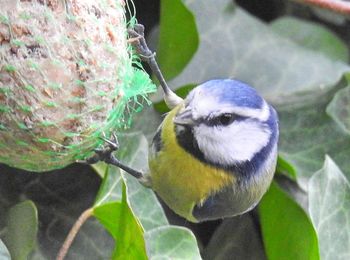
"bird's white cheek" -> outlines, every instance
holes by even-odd
[[[206,159],[218,164],[228,164],[228,165],[245,161],[250,161],[254,156],[256,154],[267,145],[271,134],[269,129],[253,121],[242,121],[240,122],[236,122],[227,127],[217,128],[206,126],[199,127],[195,129],[195,135],[200,149],[203,153]]]

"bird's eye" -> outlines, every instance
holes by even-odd
[[[234,121],[235,117],[234,115],[229,113],[227,113],[220,115],[217,119],[219,124],[225,126],[229,125],[230,124]]]

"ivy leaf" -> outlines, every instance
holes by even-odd
[[[151,259],[172,259],[176,260],[187,259],[193,259],[191,260],[201,259],[199,251],[197,246],[196,239],[190,230],[182,227],[172,226],[161,226],[163,227],[156,228],[146,232],[145,236],[147,252]]]
[[[0,240],[0,259],[7,260],[11,260],[11,257],[9,252],[4,243],[3,243],[1,239]]]
[[[175,259],[184,259],[180,256],[186,255],[195,256],[197,257],[192,259],[199,259],[199,251],[193,235],[190,230],[169,225],[161,206],[152,190],[144,187],[133,177],[116,167],[110,166],[105,177],[95,204],[96,209],[104,208],[103,221],[101,217],[98,217],[103,225],[110,231],[118,242],[121,235],[128,237],[134,233],[138,241],[142,233],[147,250],[147,256],[151,259],[161,256],[168,255]],[[148,159],[148,144],[146,138],[139,132],[137,133],[121,134],[120,139],[120,148],[116,156],[125,164],[137,170],[147,171]],[[115,222],[115,216],[122,206],[113,209],[109,208],[123,203],[122,188],[125,184],[125,202],[129,212],[123,216],[125,222],[132,226],[131,231],[125,230],[122,232],[117,231],[120,225],[124,225],[121,218],[116,224],[107,224]],[[140,242],[134,243],[130,240],[123,243],[124,248],[119,250],[119,252],[126,252],[126,250],[134,250],[141,253],[145,246]],[[138,220],[140,221],[142,232],[137,227]],[[117,249],[113,257],[121,256]],[[161,248],[157,243],[161,241],[163,243]],[[107,211],[113,211],[113,214],[107,214]],[[173,250],[177,248],[182,250]]]
[[[234,7],[231,0],[221,0],[208,2],[188,0],[184,2],[189,10],[195,15],[200,41],[199,47],[193,58],[181,74],[170,82],[170,86],[177,87],[187,84],[197,84],[212,78],[221,78],[234,77],[249,83],[260,91],[264,97],[275,104],[304,104],[308,102],[317,100],[321,96],[328,92],[343,75],[350,70],[348,65],[343,62],[332,60],[322,53],[316,52],[300,45],[286,37],[281,36],[264,23],[257,20],[238,7]]]
[[[164,75],[168,79],[172,78],[178,74],[190,60],[198,47],[198,41],[199,41],[193,14],[185,7],[182,1],[166,0],[161,0],[160,22],[162,25],[160,28],[157,58]]]
[[[338,38],[334,33],[322,26],[318,24],[312,22],[306,21],[292,17],[283,17],[273,21],[270,25],[273,30],[280,35],[289,39],[295,42],[304,48],[307,48],[315,52],[319,52],[336,61],[348,62],[349,54],[348,48],[345,43]]]
[[[121,202],[114,202],[106,203],[100,206],[94,207],[93,215],[99,220],[110,233],[116,241],[116,245],[111,259],[124,259],[128,258],[135,259],[147,259],[144,240],[143,239],[143,229],[135,217],[128,204],[126,198],[126,188],[123,184],[123,193]]]
[[[341,61],[335,61],[336,55],[345,54],[343,43],[336,37],[307,23],[305,25],[306,30],[314,32],[304,38],[303,24],[302,20],[293,27],[298,33],[282,35],[278,32],[284,29],[288,31],[288,24],[282,20],[278,25],[268,25],[251,16],[227,0],[206,2],[200,1],[184,1],[188,9],[195,15],[200,41],[199,47],[194,57],[182,73],[171,82],[172,86],[180,86],[186,84],[196,84],[212,78],[233,76],[249,83],[260,91],[264,97],[276,104],[278,109],[280,120],[281,138],[280,153],[282,158],[293,166],[293,172],[297,175],[297,179],[302,188],[307,189],[307,182],[313,173],[322,167],[325,152],[331,154],[340,166],[348,173],[350,166],[346,156],[349,152],[349,140],[333,123],[325,112],[325,108],[330,100],[332,93],[338,86],[338,82],[349,70],[349,66]],[[316,43],[320,45],[316,52]],[[330,46],[326,51],[325,44]],[[306,47],[302,44],[308,41]]]
[[[345,133],[350,134],[350,86],[347,87],[338,91],[335,95],[333,99],[327,108],[327,112]]]
[[[163,225],[168,224],[162,208],[153,191],[141,185],[135,178],[115,167],[109,167],[109,172],[105,179],[95,202],[95,206],[101,205],[107,202],[116,201],[121,201],[122,188],[122,182],[125,181],[127,188],[128,199],[131,208],[139,219],[146,230]],[[146,171],[148,163],[148,144],[146,139],[140,132],[134,133],[124,134],[120,136],[120,148],[116,156],[125,164],[137,170]]]
[[[160,115],[153,106],[152,106],[145,108],[142,112],[135,115],[134,120],[134,124],[133,129],[137,129],[137,130],[142,132],[143,135],[145,135],[146,139],[149,143],[151,143],[155,134],[157,129],[161,123],[163,118]],[[165,102],[164,105],[166,107]]]
[[[318,234],[320,246],[320,252],[322,259],[350,259],[350,184],[336,164],[333,161],[330,157],[326,156],[325,162],[323,168],[312,176],[309,183],[309,210],[312,221]]]
[[[344,84],[341,80],[350,70],[346,62],[349,54],[344,44],[337,37],[321,27],[300,21],[296,22],[284,18],[270,25],[261,22],[251,16],[228,0],[222,0],[206,2],[185,0],[186,7],[194,14],[199,35],[200,43],[197,51],[180,75],[169,82],[173,89],[190,84],[196,85],[208,79],[234,77],[247,82],[258,89],[263,96],[277,106],[279,112],[281,133],[280,142],[280,159],[279,170],[292,175],[306,192],[308,188],[308,181],[315,171],[321,168],[326,153],[330,154],[343,170],[350,179],[350,164],[348,158],[350,151],[350,136],[339,127],[339,122],[346,126],[348,115],[344,113],[347,107],[332,111],[326,108],[335,93]],[[304,211],[291,199],[280,191],[275,192],[272,187],[272,191],[277,202],[284,202],[276,209],[270,205],[273,203],[266,202],[263,227],[264,239],[269,258],[284,258],[284,252],[290,252],[291,259],[305,256],[308,259],[319,258],[316,233]],[[290,244],[286,243],[284,237],[274,227],[276,222],[278,227],[286,228],[292,234],[287,238]],[[300,226],[295,226],[300,222],[305,235],[299,235]],[[268,221],[272,211],[274,222]],[[312,246],[310,251],[305,247],[309,242]],[[299,236],[308,241],[302,244]],[[296,219],[288,218],[290,212]],[[329,115],[338,120],[338,125]],[[294,32],[289,33],[290,25]],[[164,111],[164,107],[156,107]],[[290,230],[288,225],[295,228]],[[282,248],[289,250],[278,251]],[[283,35],[280,31],[287,31]],[[285,219],[283,223],[277,222]]]
[[[290,198],[273,182],[269,190],[264,196],[259,206],[259,212],[263,239],[267,256],[270,260],[279,259],[319,259],[319,253],[317,237],[316,233],[310,220],[306,214],[300,206]]]
[[[276,170],[277,173],[283,174],[288,177],[295,181],[297,178],[297,174],[294,167],[280,156],[278,158]]]
[[[309,104],[299,108],[288,108],[279,110],[280,126],[280,137],[279,152],[282,157],[292,165],[297,175],[297,181],[305,191],[308,187],[308,181],[314,173],[321,168],[323,163],[325,154],[330,154],[343,170],[350,180],[350,162],[347,157],[350,153],[350,139],[326,113],[326,108],[331,95],[319,101],[319,104]]]
[[[88,166],[76,164],[60,170],[56,170],[49,173],[36,174],[15,169],[11,169],[3,165],[0,166],[0,209],[3,214],[0,214],[0,230],[5,229],[6,220],[4,218],[11,207],[15,205],[23,198],[28,198],[34,202],[38,210],[38,214],[40,222],[34,251],[27,259],[53,259],[57,256],[58,251],[72,226],[82,212],[91,206],[96,195],[97,190],[100,183],[100,179]],[[74,241],[73,245],[68,252],[67,259],[107,259],[110,255],[113,249],[113,240],[108,233],[96,219],[90,218],[82,227]]]
[[[37,236],[38,228],[38,216],[37,209],[35,205],[32,201],[29,200],[19,203],[11,208],[8,212],[7,217],[7,228],[4,240],[11,254],[13,260],[18,260],[27,259],[29,255],[34,249],[36,245]]]
[[[116,201],[121,201],[122,181],[122,177],[118,169],[115,169],[103,163],[98,166],[99,167],[94,167],[94,170],[99,174],[97,175],[104,176],[103,180],[95,200],[94,207],[97,207],[102,205],[108,203]]]
[[[254,222],[253,218],[251,214],[243,214],[245,215],[224,219],[222,224],[216,229],[208,245],[203,252],[203,259],[210,259],[221,260],[232,259],[233,255],[235,259],[239,260],[252,259],[257,259],[261,260],[266,259],[264,248],[261,238],[258,234],[259,234],[258,226]]]

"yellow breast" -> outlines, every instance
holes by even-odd
[[[225,186],[232,185],[235,180],[233,175],[222,170],[201,162],[185,150],[177,143],[173,119],[182,104],[171,111],[164,120],[161,136],[163,146],[161,151],[156,154],[149,162],[150,172],[152,187],[165,202],[170,207],[178,214],[191,221],[197,222],[192,213],[193,207],[197,204],[202,203],[209,196],[220,190]]]

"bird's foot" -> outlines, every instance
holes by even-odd
[[[91,164],[98,163],[96,162],[102,161],[107,163],[111,163],[114,159],[113,152],[117,151],[119,149],[119,145],[117,137],[113,132],[111,139],[107,139],[104,133],[103,132],[103,137],[99,137],[105,142],[105,144],[102,148],[98,148],[94,149],[95,153],[93,156],[85,160],[84,163]]]
[[[162,88],[164,93],[164,97],[165,101],[169,108],[173,108],[177,105],[183,101],[183,99],[177,96],[169,87],[166,82],[157,62],[155,58],[156,53],[151,51],[147,45],[144,35],[144,26],[140,24],[136,24],[133,28],[128,30],[129,37],[128,41],[134,48],[143,61],[147,62],[153,73],[158,80]]]
[[[144,26],[141,24],[136,24],[133,28],[129,29],[128,32],[129,37],[128,41],[135,49],[137,53],[142,59],[143,60],[149,63],[151,59],[155,57],[155,53],[153,52],[149,49],[144,36]]]
[[[102,161],[108,164],[110,164],[116,166],[120,168],[131,175],[139,180],[143,185],[147,186],[148,181],[145,177],[143,173],[132,168],[126,165],[117,159],[113,154],[113,152],[117,151],[119,148],[119,144],[117,138],[115,134],[112,134],[112,139],[108,139],[104,136],[99,138],[105,141],[106,145],[102,148],[95,149],[95,155],[83,162],[84,163],[89,164],[93,164]]]

